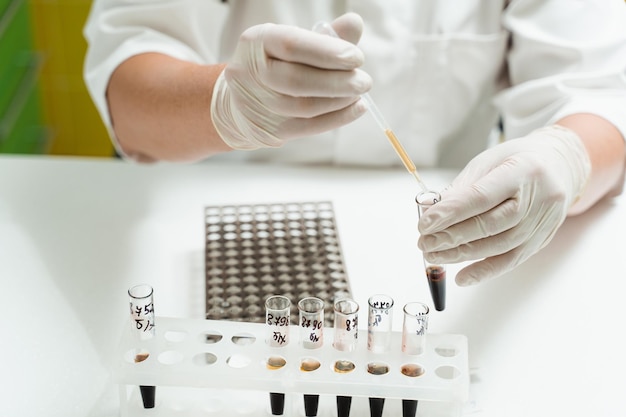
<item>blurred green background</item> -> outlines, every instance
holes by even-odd
[[[71,155],[102,157],[112,157],[114,152],[105,128],[90,98],[82,78],[83,61],[87,46],[82,30],[91,6],[91,0],[0,0],[0,153]]]

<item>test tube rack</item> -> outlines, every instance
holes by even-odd
[[[290,325],[290,343],[283,347],[270,347],[266,342],[269,332],[265,323],[185,319],[156,317],[156,334],[152,339],[140,341],[133,334],[130,321],[125,323],[113,374],[119,386],[121,416],[128,416],[270,416],[269,392],[285,393],[285,417],[304,416],[302,394],[320,394],[318,417],[336,417],[335,399],[337,395],[354,397],[350,416],[368,415],[368,397],[385,398],[384,416],[399,416],[401,399],[418,400],[417,416],[460,416],[469,391],[469,377],[467,339],[464,335],[446,334],[427,334],[424,352],[418,355],[406,355],[401,350],[401,332],[392,332],[391,347],[388,353],[374,353],[367,350],[367,330],[359,330],[357,348],[351,352],[338,351],[332,347],[332,328],[326,328],[324,345],[317,349],[304,349],[298,342],[299,326]],[[156,406],[144,410],[139,391],[139,385],[156,386]],[[351,372],[339,373],[334,370],[336,361],[351,361],[355,367]],[[416,365],[422,372],[417,376],[407,376],[400,371],[405,365]],[[308,373],[300,369],[304,360],[319,361],[319,368]],[[269,357],[282,357],[285,365],[278,369],[270,369],[267,364]],[[368,374],[368,366],[373,364],[388,368],[385,374]],[[139,350],[150,352],[148,358],[135,364],[135,353]]]
[[[212,320],[222,320],[265,323],[263,300],[278,293],[290,299],[292,303],[292,314],[297,316],[297,301],[308,296],[315,296],[325,301],[325,323],[332,325],[334,318],[332,300],[351,296],[351,291],[341,247],[332,201],[299,202],[210,206],[205,207],[205,224],[206,246],[205,256],[206,276],[206,318]]]

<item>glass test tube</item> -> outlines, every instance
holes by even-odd
[[[419,355],[423,353],[425,348],[426,334],[428,326],[428,319],[429,309],[426,304],[418,302],[410,302],[403,307],[404,315],[402,335],[402,352],[411,355]]]
[[[266,315],[266,320],[268,327],[268,333],[266,342],[269,346],[279,348],[285,346],[289,343],[290,315],[291,303],[290,299],[284,296],[276,295],[267,298],[265,303]],[[282,415],[284,411],[285,397],[285,393],[280,393],[270,392],[270,405],[272,415]],[[282,368],[286,363],[282,357],[277,356],[270,356],[267,361],[267,369],[276,370]]]
[[[430,291],[434,306],[437,311],[442,311],[445,309],[446,299],[446,266],[442,264],[435,264],[428,262],[425,258],[423,259],[425,271],[429,286]],[[432,191],[425,191],[418,194],[415,199],[418,207],[418,216],[421,218],[424,213],[427,209],[441,200],[441,196],[438,192]]]
[[[144,284],[140,284],[130,288],[128,292],[130,303],[131,326],[137,341],[144,341],[155,337],[155,325],[153,295],[153,289],[150,285]],[[154,408],[155,404],[156,386],[150,386],[143,385],[139,386],[144,408]],[[149,351],[138,347],[134,360],[137,363],[144,361],[149,357]]]
[[[392,317],[394,301],[390,296],[383,294],[377,294],[370,297],[368,301],[368,336],[367,347],[369,351],[376,353],[382,353],[386,352],[390,349],[390,345],[392,332]]]
[[[266,318],[268,326],[268,333],[267,342],[270,347],[279,347],[286,346],[289,342],[290,316],[291,302],[289,298],[277,295],[267,298],[265,304],[266,314]]]
[[[357,302],[351,299],[341,299],[334,304],[334,314],[335,326],[333,347],[340,351],[352,351],[356,349],[358,338],[358,316],[359,306]]]
[[[357,302],[347,298],[336,301],[334,305],[334,336],[333,347],[339,351],[350,352],[355,350],[358,342],[358,316],[359,306]],[[352,397],[340,395],[336,397],[337,413],[337,417],[348,417],[350,412]],[[345,373],[351,371],[355,366],[352,362],[345,360],[335,362],[335,371]]]
[[[298,305],[300,320],[300,335],[303,348],[308,349],[316,349],[322,347],[323,343],[324,311],[324,301],[316,297],[307,297],[300,300]],[[303,394],[304,400],[305,416],[309,417],[313,417],[317,415],[319,400],[319,394]],[[319,368],[320,364],[317,360],[309,359],[305,359],[301,364],[301,370],[308,372],[313,371]]]
[[[315,349],[321,347],[323,343],[324,306],[324,301],[316,297],[307,297],[300,300],[298,304],[300,319],[300,333],[302,346],[307,349]]]
[[[376,353],[383,353],[389,350],[391,337],[392,323],[392,309],[395,301],[389,296],[382,294],[377,294],[372,296],[368,300],[368,338],[367,347],[369,351]],[[370,417],[377,417],[382,416],[385,400],[385,398],[377,397],[369,397]]]
[[[402,351],[407,354],[412,355],[419,355],[423,353],[425,349],[426,338],[426,334],[428,326],[428,317],[429,309],[427,305],[419,302],[411,302],[404,305],[404,316],[402,336]],[[418,401],[413,399],[402,399],[402,417],[415,417]]]

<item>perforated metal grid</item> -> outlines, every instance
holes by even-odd
[[[327,326],[333,326],[333,304],[336,299],[352,296],[344,264],[332,203],[328,201],[321,202],[281,203],[246,205],[210,206],[205,208],[206,242],[206,315],[207,319],[258,322],[265,322],[264,300],[271,295],[284,295],[292,301],[292,320],[298,317],[297,302],[306,296],[315,296],[325,301],[325,320]]]

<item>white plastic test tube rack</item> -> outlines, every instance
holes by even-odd
[[[427,334],[425,351],[419,355],[408,355],[401,352],[401,332],[392,332],[389,353],[375,353],[367,350],[367,330],[359,330],[357,348],[349,352],[337,351],[330,342],[317,349],[305,349],[294,340],[284,347],[270,347],[265,340],[268,334],[266,324],[228,321],[197,320],[157,317],[158,327],[154,338],[140,342],[132,336],[130,323],[125,323],[113,375],[119,385],[121,416],[270,416],[269,392],[286,393],[284,417],[303,416],[302,393],[320,393],[319,417],[336,417],[335,399],[337,395],[354,396],[351,416],[369,415],[367,397],[382,397],[387,399],[383,416],[400,416],[401,399],[419,399],[417,416],[459,416],[468,397],[469,381],[467,340],[464,335],[444,334]],[[156,385],[156,406],[152,409],[143,409],[138,385]],[[354,370],[347,372],[336,372],[336,361],[353,362]],[[268,358],[284,358],[284,366],[274,369],[268,368]],[[149,352],[148,359],[135,363],[134,356],[138,348]],[[300,369],[303,363],[319,362],[319,369],[306,372]],[[419,369],[418,376],[408,376],[402,373],[403,368]],[[389,369],[385,374],[372,374],[367,371],[372,365],[378,369]],[[296,336],[300,328],[293,324],[290,331]]]

